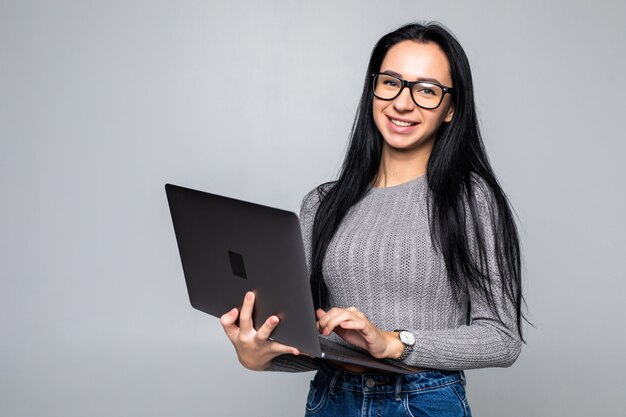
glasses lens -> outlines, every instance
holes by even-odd
[[[413,98],[418,105],[425,108],[436,108],[440,103],[442,99],[443,93],[442,88],[437,85],[431,83],[425,82],[421,82],[414,85],[412,91]]]
[[[398,94],[401,88],[402,83],[401,80],[393,76],[384,74],[377,74],[374,80],[374,95],[381,99],[391,99],[395,98]]]

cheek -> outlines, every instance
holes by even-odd
[[[447,113],[447,108],[446,111],[441,111],[434,114],[429,115],[429,123],[432,127],[434,130],[438,130],[441,126],[442,125]]]

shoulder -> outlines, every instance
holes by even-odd
[[[473,173],[469,184],[465,198],[469,201],[466,201],[466,219],[470,234],[477,238],[481,236],[496,237],[497,232],[500,228],[499,223],[501,219],[500,213],[503,211],[498,206],[498,200],[496,196],[498,184],[490,184],[490,181]]]
[[[311,190],[305,194],[301,204],[301,213],[310,213],[316,211],[319,204],[324,198],[327,194],[330,189],[335,185],[336,181],[329,182],[323,183],[315,187]]]
[[[495,178],[486,179],[473,174],[470,197],[471,201],[470,208],[468,213],[470,217],[469,222],[478,233],[484,233],[486,236],[490,236],[497,241],[501,239],[513,241],[517,240],[517,229],[512,207],[506,195]]]
[[[493,198],[493,191],[487,180],[475,173],[472,173],[470,180],[471,186],[471,190],[472,196],[476,201],[487,202]]]
[[[485,178],[481,177],[474,173],[470,180],[470,188],[468,191],[468,197],[475,205],[481,215],[485,215],[492,216],[497,203],[494,185],[489,183]]]

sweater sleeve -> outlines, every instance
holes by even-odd
[[[497,311],[501,321],[491,310],[483,294],[474,289],[469,289],[470,311],[470,323],[454,329],[430,330],[409,329],[416,339],[413,350],[403,362],[408,365],[413,366],[437,369],[457,370],[490,367],[507,367],[513,364],[520,354],[522,342],[517,327],[517,319],[515,306],[503,293],[495,256],[496,237],[494,233],[495,219],[491,209],[492,205],[484,192],[478,187],[476,197],[481,228],[486,244],[487,266]],[[475,244],[469,244],[474,256],[476,256]]]
[[[315,214],[320,201],[318,191],[318,186],[305,195],[301,205],[299,218],[306,258],[307,270],[310,271],[311,247],[311,235]],[[296,372],[304,372],[318,369],[319,365],[319,359],[309,357],[305,355],[296,356],[289,354],[283,354],[273,359],[269,367],[264,370],[269,371]]]

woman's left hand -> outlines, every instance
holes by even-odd
[[[368,351],[371,355],[378,359],[385,358],[396,358],[400,356],[404,347],[397,337],[397,333],[384,331],[372,324],[364,314],[354,307],[350,307],[345,309],[339,308],[332,308],[327,312],[321,309],[316,310],[318,322],[318,328],[323,335],[327,336],[333,331],[347,342]]]

